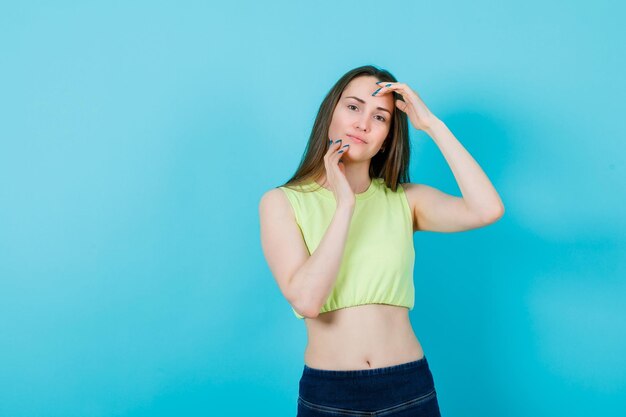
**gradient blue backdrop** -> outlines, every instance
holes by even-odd
[[[370,63],[387,69],[418,92],[485,170],[505,202],[506,216],[490,227],[458,234],[416,233],[416,306],[409,317],[431,363],[443,416],[623,416],[626,412],[626,245],[624,141],[625,52],[624,7],[616,1],[478,1],[428,2],[273,2],[23,1],[0,5],[0,416],[294,416],[306,337],[304,323],[296,319],[269,271],[260,247],[258,205],[262,193],[290,178],[299,163],[321,100],[335,81],[350,68]],[[411,179],[460,196],[453,175],[435,144],[425,133],[412,128]]]

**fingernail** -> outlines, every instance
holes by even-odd
[[[384,87],[390,87],[391,85],[392,84],[388,84]]]
[[[378,91],[380,91],[382,87],[378,88],[372,95],[372,96],[376,95]]]
[[[336,153],[340,154],[338,153],[343,153],[343,150],[341,150]]]
[[[349,145],[351,144],[347,144],[343,146],[341,147],[343,148],[351,146]]]
[[[338,143],[342,141],[342,139],[339,139],[334,142],[337,143]]]

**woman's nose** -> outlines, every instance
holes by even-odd
[[[367,130],[369,127],[369,120],[368,116],[360,116],[355,122],[355,127],[356,127],[363,130]]]

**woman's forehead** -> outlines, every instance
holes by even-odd
[[[344,90],[344,92],[348,90],[357,90],[361,91],[362,90],[371,89],[375,90],[380,86],[375,83],[379,80],[375,77],[371,76],[361,76],[351,80],[348,84]]]
[[[354,97],[359,101],[370,104],[375,107],[378,106],[382,106],[391,110],[395,107],[393,96],[392,94],[388,93],[381,96],[372,96],[372,93],[378,89],[381,85],[376,84],[378,78],[371,76],[362,76],[354,79],[347,85],[342,94],[342,98],[350,97]]]

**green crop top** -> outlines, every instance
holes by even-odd
[[[396,192],[387,187],[383,178],[374,178],[366,192],[355,194],[355,206],[341,263],[334,286],[320,313],[365,304],[385,304],[403,306],[412,310],[414,306],[414,291],[413,274],[415,253],[413,243],[413,219],[409,204],[401,185],[399,183]],[[330,223],[336,209],[336,203],[333,192],[312,181],[308,183],[290,187],[296,188],[280,187],[286,194],[294,211],[296,220],[310,254],[316,250]],[[294,313],[299,320],[304,318],[292,307]],[[311,189],[316,191],[303,192]]]

